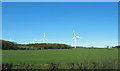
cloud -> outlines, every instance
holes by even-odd
[[[100,47],[113,46],[117,46],[118,45],[118,41],[117,40],[113,40],[101,41],[90,41],[86,40],[88,41],[83,41],[76,43],[79,45],[77,46],[82,46],[91,47],[92,46],[96,47]]]
[[[117,46],[118,45],[118,41],[110,40],[106,41],[103,41],[94,43],[93,45],[98,46],[104,46],[102,47],[109,46]]]

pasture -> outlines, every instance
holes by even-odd
[[[118,49],[109,48],[111,49],[103,48],[90,49],[86,48],[74,48],[72,49],[56,49],[40,50],[2,50],[2,62],[4,63],[21,64],[19,63],[34,64],[48,64],[52,62],[54,63],[63,64],[67,64],[73,62],[78,62],[76,63],[85,62],[93,62],[91,61],[96,62],[118,62]]]

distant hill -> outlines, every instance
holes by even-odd
[[[71,49],[72,47],[72,46],[64,44],[60,44],[52,43],[38,43],[34,44],[28,44],[25,46],[36,47],[40,47],[40,49],[44,48],[45,49]]]
[[[19,49],[17,46],[17,44],[13,42],[2,40],[0,40],[1,43],[2,41],[2,50],[15,50]]]
[[[28,44],[18,44],[14,42],[6,41],[4,40],[0,40],[1,41],[2,41],[2,50],[36,50],[49,49],[72,49],[72,46],[64,44],[60,44],[52,43],[54,44],[50,43],[42,43]]]
[[[111,47],[114,48],[120,48],[120,46],[114,46],[116,47]]]

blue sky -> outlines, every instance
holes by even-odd
[[[46,37],[49,41],[46,43],[63,43],[71,45],[74,45],[74,39],[72,42],[71,40],[74,35],[73,34],[73,30],[77,33],[75,34],[81,37],[80,39],[77,39],[77,46],[89,46],[106,47],[107,45],[112,46],[118,45],[118,3],[116,2],[98,2],[100,3],[94,2],[8,2],[4,2],[2,5],[2,39],[6,40],[10,40],[19,43],[32,43],[34,39],[35,40],[39,40],[43,38],[43,34],[44,32],[46,33]],[[39,43],[42,43],[44,41],[39,41]]]

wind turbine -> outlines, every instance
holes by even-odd
[[[12,38],[10,37],[9,41],[12,41]]]
[[[37,40],[35,40],[35,43],[37,43]]]
[[[43,44],[44,43],[46,39],[47,41],[49,40],[45,38],[45,34],[44,32],[43,38],[40,40],[43,40]]]
[[[33,40],[33,43],[38,43],[38,40]]]
[[[33,43],[35,43],[35,40],[33,40]]]
[[[75,33],[73,29],[74,36],[71,41],[74,39],[75,39],[75,49],[76,47],[76,38],[80,38],[78,35],[77,37]]]

